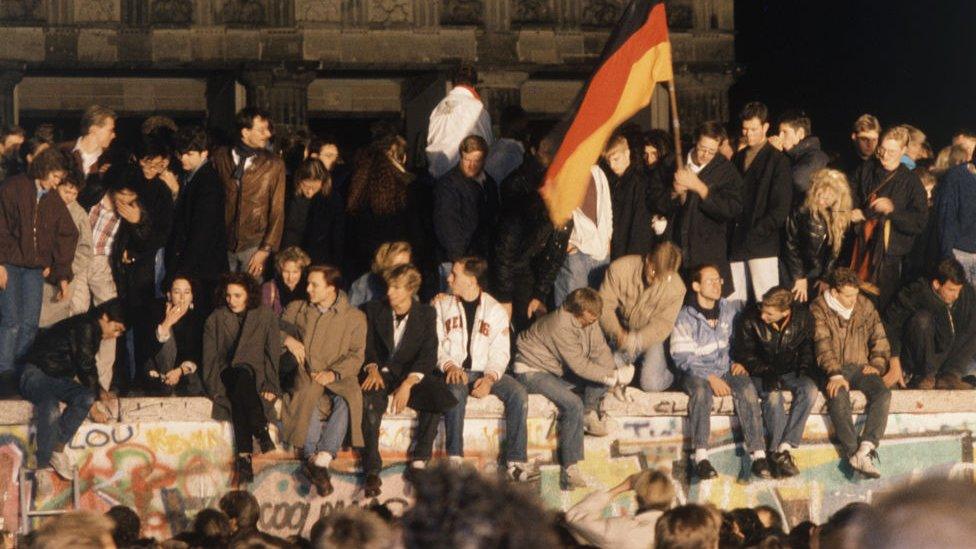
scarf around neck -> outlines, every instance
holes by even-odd
[[[242,179],[244,172],[247,159],[256,156],[262,149],[250,147],[240,142],[238,142],[234,147],[234,151],[240,159],[235,167],[233,178],[239,181]]]
[[[854,311],[854,307],[846,308],[834,297],[832,291],[828,289],[823,295],[826,303],[829,308],[845,320],[850,320]]]

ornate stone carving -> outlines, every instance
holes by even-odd
[[[253,26],[263,25],[266,21],[266,12],[264,4],[258,0],[225,0],[221,13],[221,19],[226,24]]]
[[[75,22],[110,22],[119,21],[120,15],[118,12],[119,2],[112,0],[79,0],[74,3],[75,11]]]
[[[370,23],[376,23],[384,25],[409,23],[412,19],[412,2],[409,0],[370,0],[369,7],[369,19]]]
[[[14,0],[10,1],[4,1],[0,2],[0,19],[6,22],[31,22],[39,19],[39,8],[42,4],[42,0]]]
[[[484,5],[482,0],[445,0],[442,2],[441,23],[444,25],[479,25],[483,22]]]
[[[518,0],[513,3],[514,10],[513,17],[513,21],[517,23],[548,23],[552,21],[553,15],[550,0]]]
[[[594,27],[612,27],[617,21],[621,14],[623,7],[619,0],[584,0],[581,21],[583,25]]]
[[[694,11],[691,5],[684,4],[668,3],[667,7],[668,25],[670,30],[682,30],[691,29],[694,25]]]
[[[296,0],[296,18],[298,21],[315,22],[332,22],[337,23],[341,21],[342,15],[342,0]]]
[[[153,24],[160,25],[188,25],[192,23],[193,13],[193,6],[191,0],[155,0],[152,5],[151,18]]]

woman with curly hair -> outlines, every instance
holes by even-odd
[[[355,277],[369,270],[374,254],[382,243],[399,240],[407,240],[416,247],[419,238],[423,231],[420,213],[421,199],[414,175],[406,170],[406,139],[391,132],[375,140],[358,158],[350,186],[346,211],[348,218],[351,275]]]
[[[796,299],[804,302],[813,297],[822,290],[823,279],[834,267],[840,254],[848,230],[851,224],[852,197],[848,181],[842,172],[831,169],[822,169],[814,174],[803,205],[792,212],[787,220],[784,264]]]
[[[247,483],[253,480],[251,457],[253,450],[253,438],[257,438],[262,452],[270,452],[276,447],[268,431],[268,419],[273,412],[273,404],[281,394],[278,372],[281,347],[278,319],[271,309],[260,304],[261,296],[257,281],[247,273],[227,273],[221,280],[216,301],[224,304],[215,309],[205,323],[203,346],[203,381],[208,395],[213,402],[213,419],[232,421],[237,455],[235,464],[239,483]]]

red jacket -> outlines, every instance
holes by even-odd
[[[49,190],[38,202],[36,184],[25,174],[19,174],[4,181],[0,187],[0,264],[39,269],[51,268],[48,281],[55,284],[63,280],[72,280],[71,267],[79,234],[67,208],[57,192]]]

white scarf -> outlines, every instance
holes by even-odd
[[[845,320],[850,320],[854,310],[854,307],[846,308],[833,296],[833,290],[829,290],[823,293],[826,305]]]

